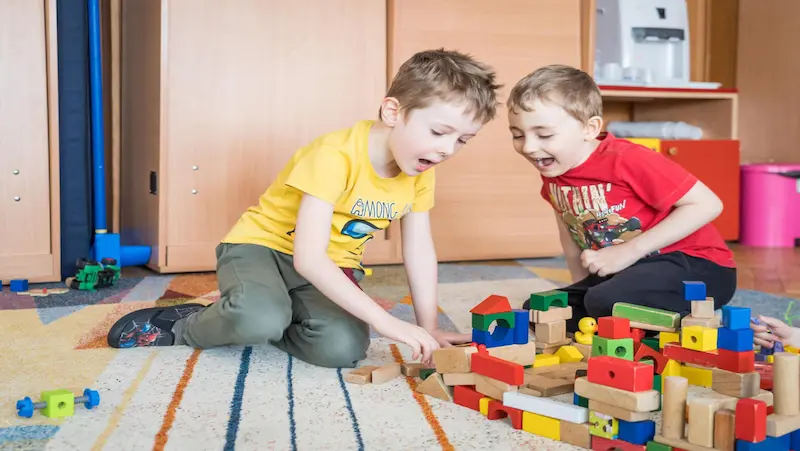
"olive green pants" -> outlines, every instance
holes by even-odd
[[[299,359],[315,365],[334,368],[356,366],[357,362],[364,359],[370,342],[368,325],[343,309],[325,296],[294,270],[292,256],[258,245],[221,243],[217,248],[217,275],[221,298],[207,308],[177,322],[173,329],[177,343],[200,348],[208,348],[227,345],[251,345],[269,343]],[[351,271],[353,283],[363,279],[363,271]]]

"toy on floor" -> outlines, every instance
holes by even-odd
[[[86,387],[82,396],[76,396],[69,390],[61,389],[42,392],[41,397],[43,401],[34,403],[28,396],[16,402],[16,407],[19,417],[32,418],[35,409],[41,409],[42,415],[51,418],[57,418],[73,416],[75,404],[83,403],[87,409],[91,409],[99,405],[100,400],[99,393]]]
[[[65,293],[69,292],[69,288],[42,288],[40,289],[36,289],[20,292],[16,294],[21,295],[26,295],[34,297],[45,297],[51,295],[65,294]]]
[[[594,334],[597,332],[597,325],[595,319],[590,317],[585,317],[580,320],[578,324],[579,331],[574,334],[574,338],[576,342],[587,345],[591,345]]]
[[[120,277],[120,268],[114,258],[103,258],[100,263],[93,260],[82,258],[77,261],[78,272],[74,278],[67,278],[66,283],[68,287],[79,290],[94,291],[98,288],[102,288],[112,286]]]
[[[24,292],[28,290],[29,283],[28,279],[12,279],[9,284],[10,291],[15,292]]]

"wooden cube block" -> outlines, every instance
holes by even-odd
[[[697,300],[691,301],[691,315],[696,318],[714,318],[715,316],[714,302],[713,298],[707,297],[706,300]]]
[[[566,338],[566,321],[562,320],[550,323],[536,323],[535,328],[535,336],[536,342],[543,343],[553,343],[565,340]]]
[[[718,333],[717,329],[698,326],[690,326],[681,329],[681,346],[685,348],[703,352],[710,351],[717,349],[717,341]]]

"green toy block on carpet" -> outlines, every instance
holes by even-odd
[[[633,322],[648,324],[653,326],[657,326],[675,329],[680,327],[680,313],[626,303],[618,302],[614,304],[612,311],[612,316],[617,317],[626,318]]]
[[[530,310],[547,311],[552,306],[562,307],[565,308],[568,306],[567,299],[567,293],[559,290],[551,290],[532,294],[530,295]]]

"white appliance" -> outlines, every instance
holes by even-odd
[[[629,85],[654,87],[711,88],[719,87],[719,83],[690,82],[690,41],[686,0],[596,0],[596,32],[595,77],[598,84],[621,86]]]

